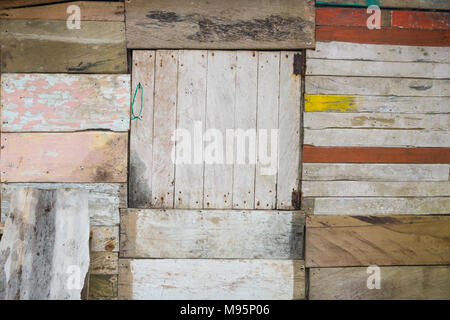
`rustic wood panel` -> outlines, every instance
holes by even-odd
[[[412,62],[405,63],[403,62],[365,61],[335,60],[321,59],[307,59],[306,75],[324,75],[347,76],[382,77],[419,78],[423,78],[446,79],[450,78],[450,64],[446,63],[434,63]]]
[[[120,2],[80,1],[72,1],[69,3],[56,3],[43,6],[22,7],[20,8],[4,9],[0,10],[0,17],[3,19],[17,19],[30,20],[34,19],[41,20],[62,20],[66,21],[71,14],[67,13],[67,8],[71,5],[77,5],[80,9],[81,21],[124,21],[124,3]],[[3,6],[0,2],[0,8]]]
[[[396,10],[392,12],[392,26],[397,27],[419,29],[450,29],[450,12],[434,12],[416,11]]]
[[[368,44],[384,44],[418,46],[428,46],[445,47],[450,46],[450,30],[438,30],[405,29],[392,27],[386,27],[379,29],[369,30],[367,27],[335,26],[320,25],[316,27],[316,41],[335,41],[350,42]]]
[[[131,121],[130,134],[130,163],[129,186],[129,203],[130,207],[141,208],[150,207],[152,198],[152,184],[153,142],[153,134],[154,96],[153,94],[155,82],[154,74],[155,66],[155,51],[133,51],[132,61],[132,88],[133,96],[139,83],[141,84],[143,92],[136,92],[135,104],[133,107],[133,111],[137,116],[142,106],[142,115],[138,118]],[[140,107],[140,94],[143,94],[142,101],[143,105]]]
[[[93,275],[99,274],[118,275],[118,253],[110,252],[92,252],[90,258],[90,274]]]
[[[119,208],[127,208],[127,185],[123,183],[84,183],[80,184],[72,183],[12,183],[10,184],[1,184],[1,222],[9,215],[10,209],[10,203],[12,194],[24,187],[33,187],[37,189],[52,190],[63,189],[85,190],[88,194],[88,201],[90,221],[90,225],[116,225],[120,223]]]
[[[162,48],[211,49],[294,49],[314,47],[315,8],[313,0],[282,0],[275,3],[269,0],[260,0],[257,5],[252,1],[229,0],[225,2],[216,0],[206,2],[198,0],[193,1],[190,6],[186,6],[184,0],[159,0],[150,2],[143,0],[131,0],[126,2],[127,46],[131,48]]]
[[[380,267],[381,285],[380,289],[368,289],[367,284],[370,273],[367,272],[367,268],[361,267],[333,268],[311,268],[309,274],[309,299],[316,300],[342,300],[346,299],[357,300],[366,300],[373,299],[380,300],[384,299],[397,300],[401,299],[416,300],[446,300],[450,299],[450,266],[401,266],[399,267]]]
[[[377,0],[375,3],[381,7],[392,8],[406,8],[429,9],[437,9],[448,10],[450,9],[450,5],[447,0],[404,0],[400,1],[396,0]],[[315,3],[323,5],[333,5],[333,6],[337,4],[342,5],[349,5],[367,7],[367,0],[319,0]]]
[[[92,238],[91,241],[91,252],[119,252],[119,226],[92,226],[91,229]]]
[[[304,163],[302,176],[303,180],[320,181],[348,180],[365,181],[395,181],[399,182],[406,181],[448,181],[449,169],[449,165],[439,164],[369,164],[315,163]]]
[[[442,131],[410,130],[384,129],[380,130],[374,129],[326,129],[320,130],[304,129],[304,143],[309,145],[322,146],[343,146],[386,147],[450,147],[450,131]]]
[[[121,211],[120,257],[129,258],[208,258],[247,259],[303,259],[304,216],[301,212],[281,211],[264,211],[208,210],[204,211],[192,210],[161,210],[153,209],[147,210],[130,209]]]
[[[276,299],[305,299],[305,272],[302,260],[232,260],[210,259],[142,259],[134,260],[120,259],[119,264],[119,299],[155,299],[159,300],[172,299],[216,299],[220,300],[235,299],[267,300]]]
[[[307,221],[305,258],[307,267],[363,266],[376,265],[418,265],[449,264],[450,260],[450,240],[448,236],[450,229],[450,216],[313,216],[308,216]]]
[[[395,163],[440,164],[450,164],[450,148],[390,148],[350,147],[317,147],[306,145],[303,148],[303,162],[320,163]]]
[[[127,57],[125,39],[125,27],[124,22],[84,21],[80,29],[68,29],[65,21],[45,20],[16,20],[2,19],[0,23],[0,39],[2,43],[1,60],[2,72],[38,72],[101,73],[127,73]]]
[[[449,63],[450,60],[448,52],[448,48],[444,47],[403,46],[397,45],[365,44],[345,42],[323,42],[317,41],[315,50],[307,50],[307,58],[324,59],[352,60],[373,61],[400,62],[424,62]]]
[[[395,198],[391,197],[375,198],[365,198],[361,197],[355,198],[337,197],[339,198],[316,198],[314,201],[314,215],[359,215],[363,216],[370,215],[427,215],[450,214],[450,197],[435,197]],[[427,196],[425,193],[421,196]]]
[[[378,182],[356,181],[302,181],[302,193],[303,197],[421,197],[425,196],[434,197],[450,197],[450,184],[448,181],[432,182]]]
[[[13,194],[10,205],[11,213],[6,222],[6,227],[0,245],[0,299],[40,300],[59,299],[80,299],[85,276],[89,266],[89,230],[88,197],[86,192],[78,190],[40,190],[32,188],[22,188]],[[79,274],[81,283],[75,283],[69,277],[73,276],[75,272]],[[74,284],[73,289],[67,286],[68,281]]]
[[[305,94],[305,112],[356,112],[400,113],[448,113],[448,98],[444,97],[409,97],[387,96],[363,96],[323,95],[317,95]]]
[[[94,132],[73,133],[2,133],[1,166],[1,182],[126,182],[127,176],[127,133]]]
[[[398,96],[421,97],[446,97],[450,96],[450,80],[420,79],[387,78],[375,77],[339,77],[317,76],[307,76],[305,92],[309,94],[320,94],[359,95],[370,95],[389,96],[394,95]]]
[[[130,91],[130,75],[81,75],[59,74],[3,74],[1,80],[2,132],[39,131],[71,131],[91,129],[106,129],[114,131],[128,131],[129,127]]]
[[[68,2],[72,0],[0,0],[0,7],[1,9],[6,8],[25,7],[23,6],[38,5],[49,4],[55,2]]]
[[[360,26],[367,27],[367,21],[372,14],[367,13],[367,8],[356,8],[334,7],[316,7],[316,25],[330,25],[353,26]],[[381,27],[387,27],[391,26],[391,22],[392,10],[381,10]]]
[[[367,128],[406,129],[413,130],[411,129],[448,130],[450,127],[450,113],[444,114],[405,114],[383,113],[339,113],[309,112],[304,115],[304,127],[310,129],[350,128]]]
[[[89,299],[91,300],[104,299],[108,300],[112,299],[118,295],[118,275],[104,275],[94,274],[90,276],[89,283]]]

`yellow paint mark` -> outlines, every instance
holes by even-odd
[[[308,112],[352,112],[356,111],[356,97],[352,96],[330,95],[313,95],[305,94],[305,111]]]

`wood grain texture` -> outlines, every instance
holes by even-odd
[[[130,91],[130,75],[81,75],[59,74],[3,74],[1,81],[1,101],[2,109],[1,114],[2,132],[41,131],[72,131],[92,129],[105,129],[115,131],[128,131],[129,127]]]
[[[37,72],[50,73],[57,72],[80,73],[127,73],[127,59],[125,39],[125,26],[123,22],[85,21],[80,29],[67,29],[66,21],[46,20],[17,20],[1,19],[0,24],[0,39],[2,43],[1,60],[2,72]]]
[[[91,274],[89,281],[89,299],[91,300],[104,299],[108,300],[112,299],[118,295],[118,275],[109,275]]]
[[[127,133],[93,132],[76,132],[74,133],[3,133],[1,137],[2,142],[1,157],[1,182],[127,182]]]
[[[282,0],[275,3],[268,0],[260,0],[257,5],[251,1],[232,0],[225,2],[217,0],[206,2],[198,0],[193,1],[190,6],[186,6],[184,0],[157,1],[131,0],[126,2],[127,48],[172,48],[195,49],[290,49],[309,48],[314,46],[314,2],[310,0]]]
[[[55,2],[68,2],[72,0],[0,0],[0,7],[1,9],[5,8],[9,8],[22,7],[33,5],[40,5],[49,4]]]
[[[367,268],[361,267],[333,268],[311,268],[309,274],[309,299],[314,300],[389,300],[398,300],[402,299],[413,300],[446,300],[450,299],[450,266],[401,266],[399,267],[380,267],[381,285],[380,289],[368,289],[367,284],[370,273],[367,272]]]
[[[120,223],[119,208],[127,208],[127,185],[124,183],[84,183],[80,184],[74,183],[11,183],[1,185],[1,217],[0,221],[4,221],[9,214],[11,197],[18,190],[24,187],[33,187],[42,190],[54,190],[67,188],[77,190],[82,190],[88,192],[88,204],[90,220],[90,225],[117,225]]]
[[[112,252],[91,252],[90,261],[90,274],[93,275],[99,274],[118,275],[118,253]]]
[[[312,181],[336,181],[340,180],[349,181],[382,181],[386,182],[391,181],[395,182],[410,181],[448,181],[449,169],[449,165],[445,164],[378,164],[326,163],[304,163],[302,176],[303,180]]]
[[[449,264],[450,260],[450,240],[448,236],[450,229],[450,216],[307,216],[305,257],[307,267],[367,266],[372,265],[382,266],[387,265],[432,265]]]
[[[450,29],[450,12],[436,12],[414,11],[400,10],[396,10],[392,12],[392,26],[396,27],[418,29]]]
[[[447,0],[404,0],[400,1],[396,0],[377,0],[376,2],[380,7],[391,8],[404,8],[427,9],[433,9],[450,10],[450,5]],[[335,4],[367,7],[367,0],[318,0],[315,3],[323,5],[337,5]]]
[[[69,5],[77,5],[80,9],[81,21],[124,21],[124,4],[120,2],[80,1],[72,1],[68,3],[59,3],[49,4],[42,6],[22,7],[18,8],[4,9],[0,10],[0,17],[3,19],[15,19],[30,20],[34,19],[39,20],[61,20],[66,21],[71,14],[67,12]],[[62,1],[54,1],[58,3]]]
[[[92,230],[91,249],[92,252],[119,252],[119,226],[92,226],[91,229]]]
[[[132,299],[139,300],[143,299],[156,300],[174,299],[237,300],[305,299],[305,272],[302,260],[233,260],[211,259],[143,259],[132,260],[122,259],[119,262],[119,299]]]
[[[350,26],[361,26],[366,27],[368,19],[372,14],[367,12],[367,8],[356,8],[334,7],[316,7],[316,25],[327,25]],[[381,27],[387,27],[391,26],[391,20],[392,10],[381,10]]]
[[[303,146],[303,161],[313,163],[394,163],[439,164],[450,164],[450,148],[385,148],[381,147],[377,148],[365,147],[318,147],[307,145]]]
[[[219,258],[234,259],[303,259],[303,242],[304,216],[301,212],[281,211],[265,211],[211,210],[159,210],[155,209],[147,210],[128,209],[121,212],[120,256],[126,258],[205,258],[215,259]]]
[[[450,30],[438,30],[405,29],[390,27],[386,27],[379,29],[370,30],[366,27],[338,26],[329,26],[324,25],[316,27],[316,41],[335,41],[350,42],[368,44],[393,44],[415,46],[428,46],[445,47],[450,46]]]
[[[65,189],[55,190],[40,190],[32,188],[22,188],[15,192],[11,200],[11,213],[6,221],[6,227],[0,245],[0,300],[17,300],[80,299],[84,280],[89,267],[89,230],[88,197],[85,191]],[[71,277],[75,271],[79,273],[81,283],[77,283]],[[75,285],[71,288],[67,287],[68,280]]]

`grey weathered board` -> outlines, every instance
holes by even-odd
[[[297,49],[314,47],[315,21],[315,9],[313,0],[280,0],[275,2],[270,0],[261,0],[256,2],[251,0],[230,0],[226,1],[216,0],[207,1],[195,0],[186,5],[185,0],[155,0],[150,2],[143,0],[130,0],[125,2],[126,14],[127,48],[168,48],[203,49]]]
[[[120,257],[129,258],[192,258],[265,259],[303,259],[304,213],[292,211],[278,211],[194,210],[126,209],[121,211]]]
[[[305,299],[305,268],[302,260],[248,260],[198,259],[140,259],[132,260],[122,258],[119,262],[119,299],[182,300],[188,299],[211,300],[227,299],[234,300],[250,300]]]
[[[144,90],[142,119],[131,120],[130,154],[129,207],[136,208],[223,209],[282,209],[290,210],[298,208],[301,149],[301,90],[302,56],[300,52],[278,52],[182,50],[137,51],[133,52],[133,91],[140,82]],[[227,150],[227,133],[229,129],[241,132],[240,138],[233,138],[234,147]],[[192,139],[182,137],[174,143],[173,135],[174,129],[186,131]],[[222,151],[211,151],[211,145],[216,145],[223,141]],[[243,141],[243,158],[238,156],[239,144]],[[248,142],[252,135],[255,142],[253,152]],[[220,160],[214,163],[209,161],[211,154]],[[187,162],[180,159],[184,153],[189,155]],[[196,140],[188,149],[184,143]],[[196,137],[206,141],[197,143]],[[140,111],[139,101],[135,112]],[[276,134],[272,143],[272,131]],[[269,148],[265,149],[264,138]]]
[[[82,190],[61,189],[57,190],[41,190],[33,188],[20,188],[14,193],[10,205],[11,213],[6,221],[5,232],[0,243],[0,299],[14,300],[45,299],[79,299],[89,265],[89,231],[88,194]]]

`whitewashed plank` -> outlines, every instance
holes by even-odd
[[[79,300],[89,266],[89,231],[88,194],[83,190],[60,189],[56,190],[41,190],[25,187],[17,190],[12,196],[10,204],[11,214],[7,219],[5,230],[0,243],[0,300],[46,300],[63,299]],[[69,288],[68,283],[74,285]],[[74,277],[74,273],[80,277]]]
[[[173,208],[174,200],[174,176],[175,164],[171,156],[174,146],[174,142],[172,136],[176,127],[177,80],[178,74],[178,51],[168,50],[160,50],[156,52],[155,75],[154,104],[153,152],[152,169],[152,207],[159,208]]]
[[[357,181],[303,181],[302,186],[302,195],[305,197],[426,197],[439,197],[450,196],[450,182],[446,181],[432,182],[379,182]]]
[[[142,119],[135,119],[131,121],[130,136],[130,141],[129,188],[129,203],[130,207],[142,208],[151,207],[152,197],[152,177],[153,133],[154,87],[155,51],[133,51],[132,72],[132,96],[140,82],[144,92],[143,98],[142,115]],[[140,105],[140,91],[136,95],[134,107],[134,113],[139,115]]]
[[[450,63],[450,54],[447,48],[443,47],[406,46],[365,44],[342,42],[316,42],[316,46],[315,50],[307,50],[307,59],[325,59],[348,60],[378,61],[397,62],[425,62]]]
[[[326,129],[320,130],[304,129],[304,144],[318,146],[356,146],[379,147],[450,147],[450,131],[428,131],[422,130],[370,129]]]
[[[298,211],[271,211],[207,210],[203,211],[191,210],[128,209],[121,212],[120,256],[126,258],[206,258],[215,259],[219,258],[236,259],[303,259],[304,215]]]
[[[236,146],[235,150],[241,149],[240,152],[244,153],[246,158],[239,160],[236,154],[233,170],[233,208],[238,209],[254,209],[254,193],[256,153],[256,115],[258,58],[256,52],[244,51],[236,51],[236,102],[234,120],[236,129],[240,129],[244,131],[250,130],[250,135],[253,134],[253,150],[248,141],[245,145],[240,143],[237,139],[235,140]],[[251,141],[250,137],[245,140]]]
[[[205,125],[207,58],[207,51],[184,50],[179,52],[178,93],[177,116],[177,129],[184,129],[189,131],[192,140],[188,142],[190,146],[192,141],[197,141],[196,134],[201,139],[203,136],[202,131]],[[177,141],[175,158],[176,162],[175,173],[175,208],[203,208],[203,180],[204,176],[203,153],[203,145],[195,142],[191,150],[189,163],[180,163],[179,153],[182,153],[180,141]]]
[[[450,80],[418,79],[394,78],[360,77],[341,77],[319,76],[307,76],[305,80],[305,92],[308,94],[329,94],[352,95],[372,95],[391,96],[430,97],[434,96],[439,97],[446,97],[450,96]]]
[[[449,173],[449,165],[445,164],[339,164],[303,163],[302,179],[306,181],[322,181],[337,180],[350,181],[354,180],[367,181],[394,181],[398,182],[407,181],[448,181]]]
[[[91,248],[90,248],[92,252],[119,252],[119,226],[91,226],[91,233],[92,236],[91,241]]]
[[[276,206],[276,197],[277,159],[273,159],[270,155],[273,153],[277,156],[279,152],[271,152],[275,146],[271,143],[272,129],[278,130],[280,79],[280,52],[259,52],[258,81],[257,116],[257,160],[255,178],[255,208],[260,209],[274,209]],[[275,170],[269,170],[265,172],[263,171],[271,168],[271,164],[264,161],[264,157],[275,161]],[[261,143],[263,139],[260,137],[265,138],[265,146]]]
[[[301,102],[301,75],[293,68],[299,63],[296,61],[302,61],[302,55],[298,52],[281,52],[280,59],[280,84],[279,107],[279,116],[278,157],[278,166],[277,189],[276,197],[278,209],[294,209],[299,204],[296,200],[299,196],[299,191],[301,148],[300,150],[301,139],[300,135],[301,111],[300,100]]]
[[[245,300],[250,299],[258,300],[283,299],[303,299],[305,295],[305,275],[303,261],[299,260],[231,260],[209,259],[142,259],[134,260],[120,259],[119,264],[119,299],[126,299],[172,300],[185,299]]]
[[[324,59],[307,59],[306,75],[322,75],[345,76],[375,77],[416,78],[446,79],[450,78],[450,64],[446,63],[432,63],[410,62],[395,62],[373,61],[334,60]]]
[[[111,183],[106,184],[102,183],[85,183],[81,184],[75,183],[13,183],[11,184],[1,184],[1,222],[9,215],[11,197],[14,193],[19,191],[22,187],[31,187],[42,190],[62,189],[69,188],[73,190],[85,190],[88,194],[88,207],[91,225],[115,225],[119,224],[119,208],[127,208],[127,184]]]
[[[315,112],[307,112],[304,116],[304,127],[310,129],[345,128],[377,128],[400,129],[419,129],[448,130],[450,127],[450,113],[444,114],[403,114],[381,113],[337,113]]]
[[[410,214],[415,215],[450,214],[450,197],[402,198],[384,198],[316,198],[314,201],[314,215],[391,215]]]
[[[228,208],[232,208],[233,172],[233,159],[231,151],[227,144],[227,140],[226,129],[234,129],[235,99],[236,75],[236,56],[235,52],[220,51],[208,51],[207,91],[205,141],[204,155],[205,159],[204,176],[204,207],[221,209]]]

